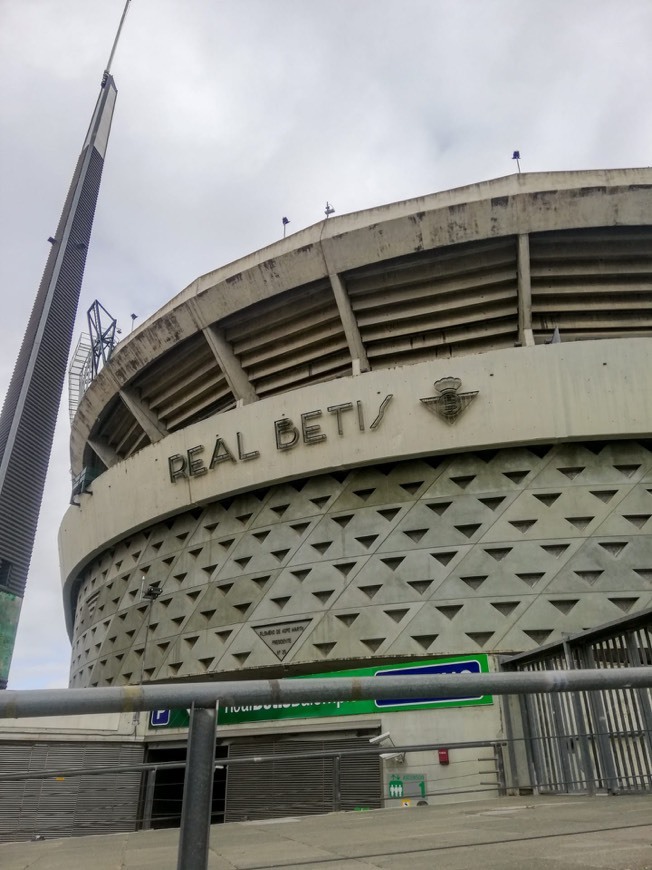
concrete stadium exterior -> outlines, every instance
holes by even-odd
[[[64,602],[72,642],[71,687],[121,685],[170,680],[267,678],[415,668],[499,670],[502,656],[550,646],[524,667],[615,666],[650,663],[652,589],[652,168],[513,176],[327,220],[198,279],[120,343],[80,401],[72,426],[71,455],[76,494],[59,530]],[[579,700],[574,709],[484,698],[382,705],[371,702],[218,711],[218,758],[296,757],[288,769],[273,760],[214,771],[214,809],[226,821],[456,799],[508,789],[603,790],[613,787],[649,789],[649,755],[643,747],[650,698],[628,694],[626,702]],[[77,743],[55,723],[46,756],[64,768],[84,743],[88,766],[125,757],[159,763],[184,758],[187,719],[163,710],[155,718],[80,723]],[[182,783],[159,771],[145,783],[125,780],[97,819],[86,785],[66,781],[66,800],[79,809],[63,825],[98,830],[174,824],[169,808],[180,807]],[[0,728],[0,758],[22,757],[25,770],[45,766],[41,725]],[[309,753],[369,749],[369,743],[453,746],[448,754],[422,750],[400,756],[344,755],[329,767]],[[40,831],[48,814],[47,792],[29,824],[16,815],[27,811],[7,792],[0,837]],[[606,729],[612,740],[582,755],[572,734]],[[551,753],[537,760],[537,747],[545,736]]]
[[[516,175],[325,221],[196,280],[120,344],[79,404],[70,440],[73,471],[92,480],[63,519],[60,536],[66,614],[73,642],[71,686],[116,685],[154,680],[280,676],[453,654],[517,652],[649,606],[652,601],[652,417],[650,359],[652,344],[652,169]],[[155,601],[142,600],[143,582],[161,589]]]
[[[327,220],[198,279],[119,344],[80,402],[72,427],[71,456],[77,491],[59,530],[65,611],[72,642],[71,687],[119,685],[156,681],[266,678],[418,666],[498,670],[500,655],[522,652],[647,609],[652,605],[652,313],[652,169],[631,169],[512,176]],[[500,740],[518,733],[518,713],[486,699],[380,708],[220,711],[221,753],[261,756],[286,748],[361,746],[389,732],[396,745]],[[473,747],[456,749],[441,765],[427,752],[361,763],[347,775],[349,808],[397,803],[402,795],[464,794],[487,786],[486,765]],[[310,810],[282,790],[272,770],[231,778],[220,786],[227,820],[331,809],[328,794]],[[160,719],[133,732],[158,761],[183,736],[184,722]],[[529,784],[527,759],[511,757],[511,781]],[[304,795],[320,789],[311,760],[301,767]]]

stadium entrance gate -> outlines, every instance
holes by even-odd
[[[624,689],[611,692],[585,692],[569,694],[521,695],[519,699],[531,782],[539,792],[557,793],[602,791],[609,793],[640,792],[652,791],[652,692],[648,689]],[[562,642],[549,645],[502,661],[503,670],[537,671],[578,668],[614,668],[652,664],[652,608],[640,613],[568,637]]]

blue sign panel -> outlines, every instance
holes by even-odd
[[[164,727],[170,724],[171,710],[167,709],[162,710],[152,710],[150,717],[150,727]]]
[[[482,672],[481,662],[476,659],[465,660],[438,664],[428,664],[417,666],[413,666],[396,669],[378,670],[375,676],[399,676],[455,674],[469,673],[478,674]],[[476,700],[482,696],[475,697],[443,698],[401,699],[394,699],[376,700],[375,704],[377,708],[396,707],[406,707],[437,703],[449,703],[453,701],[465,701]]]

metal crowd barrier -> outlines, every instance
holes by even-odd
[[[191,708],[178,854],[178,870],[206,870],[208,862],[213,773],[215,762],[217,705],[275,704],[317,701],[437,697],[444,698],[490,694],[497,695],[612,690],[627,688],[652,688],[652,667],[643,667],[562,671],[414,676],[407,680],[402,677],[364,678],[347,678],[197,683],[58,690],[6,690],[0,693],[0,718],[21,718],[92,713],[125,712],[184,707]]]

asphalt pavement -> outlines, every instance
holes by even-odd
[[[275,868],[296,868],[302,870],[440,870],[627,870],[652,870],[652,796],[604,796],[514,797],[434,806],[412,807],[217,825],[212,828],[208,867],[212,870],[271,870]],[[177,863],[178,829],[0,844],[0,870],[175,870]]]

